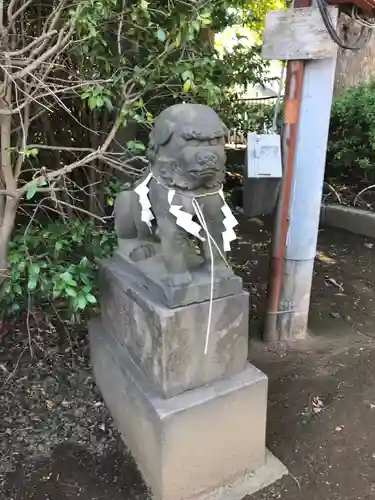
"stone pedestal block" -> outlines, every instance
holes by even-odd
[[[171,308],[207,301],[210,297],[210,292],[211,276],[208,268],[200,267],[190,270],[190,273],[193,285],[189,284],[176,284],[170,281],[168,274],[168,270],[161,256],[157,255],[139,263],[127,260],[127,250],[132,242],[119,240],[119,248],[115,255],[127,263],[128,269],[136,280],[140,288],[148,290],[152,296],[157,297],[160,302]],[[214,275],[214,281],[213,298],[217,298],[224,297],[241,293],[243,287],[243,283],[242,279],[234,274],[232,270],[228,268],[223,269],[216,268]],[[139,242],[136,240],[133,241],[134,246],[139,246]]]
[[[95,378],[110,411],[156,500],[238,500],[281,477],[286,471],[279,462],[267,453],[265,446],[265,434],[267,399],[267,377],[249,363],[242,372],[210,385],[189,391],[169,399],[163,399],[155,391],[153,386],[128,354],[125,347],[121,347],[116,339],[108,333],[100,320],[90,323],[90,334],[91,356]]]
[[[208,355],[204,354],[205,341],[209,309],[209,301],[198,303],[172,309],[164,305],[160,300],[138,284],[126,261],[118,257],[104,262],[101,266],[100,274],[102,319],[108,331],[128,353],[160,395],[169,398],[190,390],[242,373],[247,363],[248,345],[248,321],[249,299],[247,292],[242,291],[236,294],[213,300],[213,306]]]

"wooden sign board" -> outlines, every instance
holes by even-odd
[[[263,35],[262,58],[270,60],[298,60],[321,59],[334,57],[336,53],[336,47],[326,28],[319,11],[316,7],[310,7],[306,8],[293,8],[283,11],[270,11],[266,17]],[[338,8],[329,6],[328,10],[331,16],[334,26],[336,26],[338,21]]]

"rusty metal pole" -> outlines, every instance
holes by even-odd
[[[286,88],[284,106],[283,149],[283,162],[284,168],[282,185],[276,215],[272,243],[272,250],[267,297],[267,309],[263,337],[266,342],[276,342],[280,340],[277,326],[278,320],[279,302],[283,272],[283,266],[288,226],[288,218],[296,148],[298,120],[301,102],[304,71],[304,61],[289,61],[287,69]],[[295,0],[294,7],[310,7],[310,0]]]

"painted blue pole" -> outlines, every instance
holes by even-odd
[[[314,265],[319,228],[319,224],[330,119],[337,55],[337,49],[334,57],[318,60],[312,60],[305,63],[302,92],[297,129],[297,136],[293,168],[287,226],[287,230],[277,311],[268,311],[265,323],[265,338],[286,341],[300,340],[307,337],[308,318]]]
[[[337,56],[333,58],[306,62],[305,68],[300,115],[297,130],[297,138],[290,204],[288,226],[277,322],[278,338],[282,340],[297,340],[305,338],[307,334],[308,320],[313,272],[318,236],[321,205],[332,99]]]

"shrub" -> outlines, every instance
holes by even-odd
[[[327,177],[351,182],[370,181],[374,179],[375,169],[375,80],[346,90],[334,99],[332,108],[330,132],[327,153]]]
[[[93,222],[76,220],[56,221],[46,224],[35,222],[27,228],[23,226],[17,229],[9,249],[9,279],[3,283],[3,298],[0,305],[0,315],[18,312],[27,308],[43,308],[44,312],[56,310],[62,315],[77,323],[80,318],[80,313],[90,306],[96,304],[97,285],[96,272],[99,260],[112,254],[116,241],[116,237],[112,228],[96,227]]]
[[[272,126],[274,111],[274,105],[269,105],[266,100],[263,104],[255,103],[249,101],[238,99],[233,99],[230,104],[226,103],[226,107],[218,110],[225,120],[226,125],[232,130],[245,134],[249,132],[266,133],[271,130]]]

